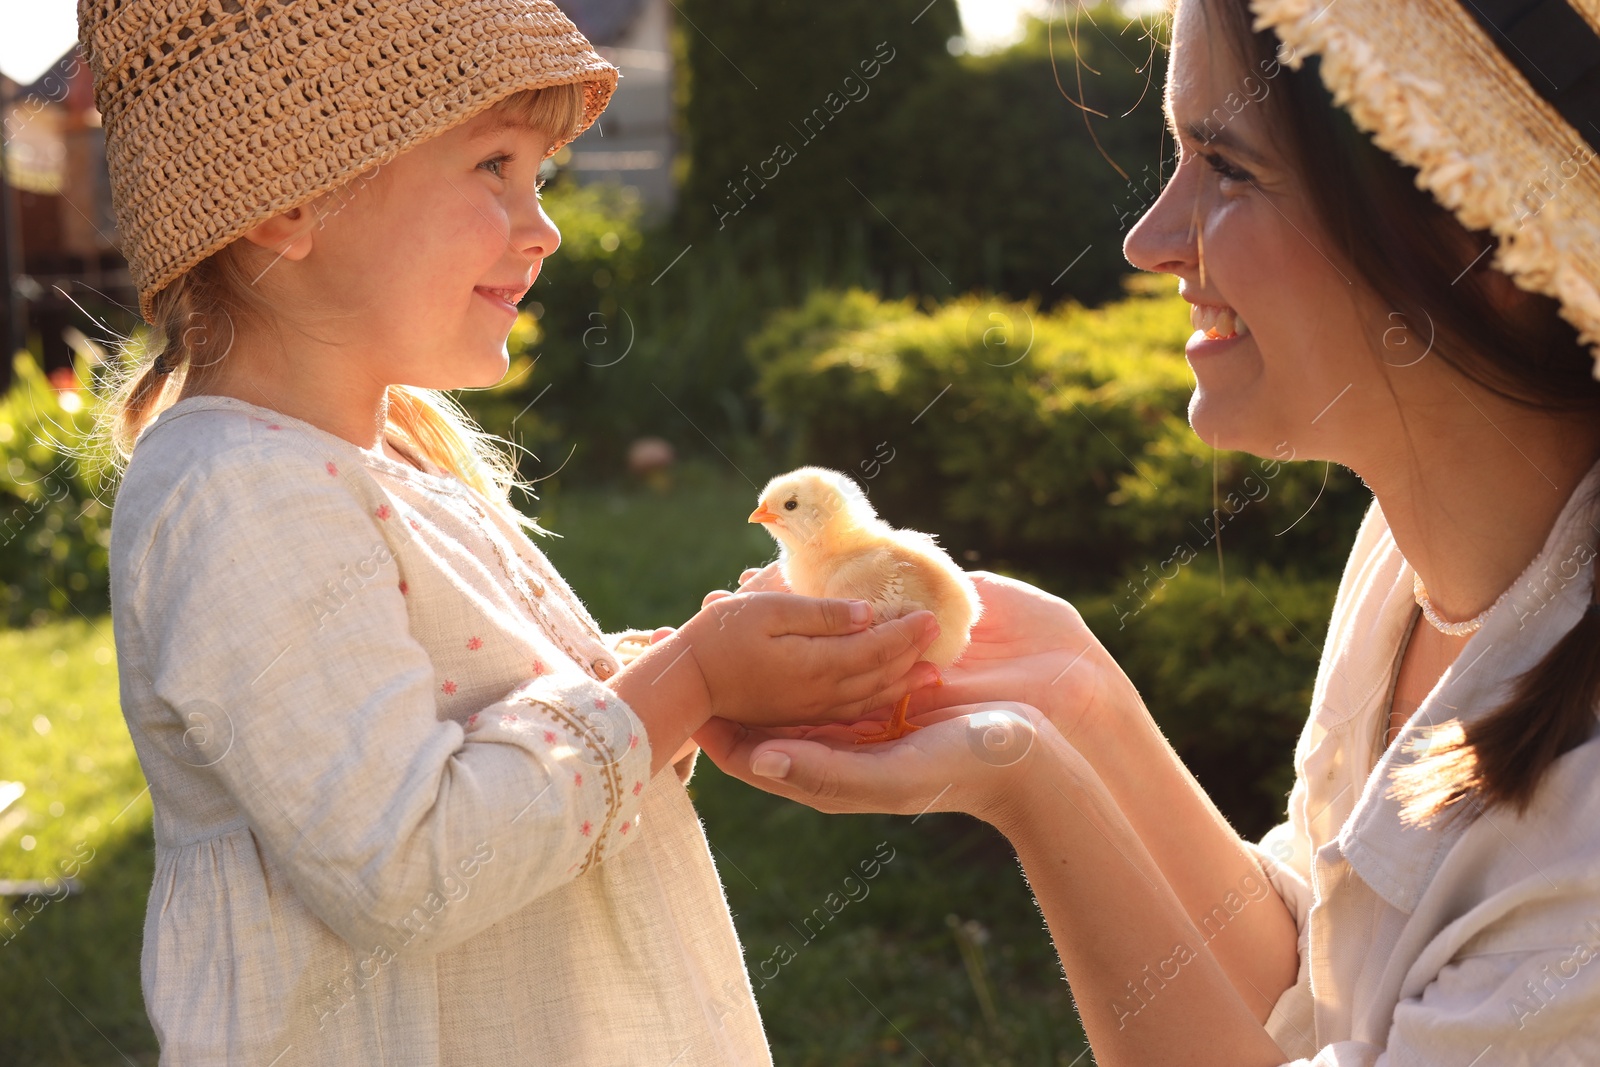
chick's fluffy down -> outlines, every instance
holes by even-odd
[[[878,537],[872,545],[829,561],[827,575],[791,574],[790,588],[817,587],[810,579],[820,578],[819,596],[864,599],[874,607],[874,624],[896,619],[919,610],[933,611],[941,633],[922,657],[942,669],[954,663],[965,650],[982,606],[972,581],[927,534],[910,530],[895,530]]]

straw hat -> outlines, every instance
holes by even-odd
[[[1500,239],[1492,262],[1521,288],[1558,299],[1563,316],[1596,354],[1595,377],[1600,378],[1600,169],[1595,147],[1600,141],[1600,0],[1517,2],[1502,0],[1249,0],[1257,31],[1271,27],[1287,48],[1285,62],[1298,69],[1305,54],[1320,54],[1320,76],[1335,100],[1380,148],[1419,171],[1418,181],[1467,228],[1489,230]]]
[[[615,89],[618,75],[551,0],[244,0],[88,0],[77,0],[81,48],[93,72],[95,100],[105,127],[113,206],[144,319],[152,322],[152,297],[186,271],[263,220],[313,200],[518,91],[582,82],[586,107],[578,134],[600,116]],[[550,146],[551,154],[572,139],[566,136]]]

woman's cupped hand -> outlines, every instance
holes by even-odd
[[[844,725],[760,728],[714,717],[695,734],[696,742],[722,771],[749,784],[828,813],[875,812],[916,816],[931,811],[961,811],[998,825],[1006,825],[1009,814],[1024,803],[1028,788],[1040,781],[1038,761],[1059,756],[1065,747],[1039,709],[1013,701],[987,701],[976,704],[941,708],[912,718],[918,729],[896,741],[864,746],[856,744],[857,734]]]

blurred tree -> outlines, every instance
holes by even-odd
[[[860,186],[886,165],[885,127],[921,83],[954,74],[956,63],[946,42],[961,32],[955,0],[880,0],[859,4],[818,4],[787,0],[680,0],[680,42],[684,52],[681,115],[687,163],[679,205],[679,222],[689,239],[717,233],[746,233],[753,219],[779,219],[778,241],[808,240],[817,228],[834,227],[872,211],[848,183]]]
[[[1127,265],[1121,253],[1121,237],[1160,190],[1165,52],[1145,21],[1127,19],[1111,6],[1073,10],[1066,21],[1031,21],[1021,43],[994,56],[955,56],[949,49],[961,26],[951,0],[898,0],[870,5],[755,4],[752,0],[684,0],[680,41],[686,70],[681,111],[686,159],[676,225],[685,241],[717,242],[718,253],[749,261],[791,255],[819,244],[864,243],[882,292],[945,295],[980,289],[1051,304],[1068,297],[1092,305],[1117,296]]]

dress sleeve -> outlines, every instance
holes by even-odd
[[[1311,876],[1312,845],[1304,816],[1307,790],[1305,779],[1298,774],[1289,794],[1287,819],[1271,829],[1256,843],[1244,842],[1256,857],[1264,873],[1295,918],[1297,931],[1304,933],[1312,901]]]
[[[1259,843],[1245,842],[1267,878],[1295,919],[1299,960],[1295,982],[1281,993],[1264,1024],[1268,1032],[1289,1055],[1299,1055],[1314,1049],[1314,1008],[1310,979],[1310,928],[1308,919],[1313,897],[1310,875],[1311,846],[1303,817],[1306,791],[1304,778],[1298,775],[1289,797],[1289,817],[1264,835]]]
[[[226,450],[198,460],[156,524],[138,565],[130,601],[151,687],[161,703],[153,730],[167,734],[157,746],[187,766],[190,800],[224,791],[309,909],[342,938],[363,949],[402,943],[409,951],[440,952],[490,927],[628,844],[652,761],[646,728],[614,692],[563,660],[460,722],[439,716],[433,661],[411,632],[396,559],[380,518],[327,457],[288,443]],[[461,898],[470,878],[471,904],[442,906]]]
[[[604,644],[611,649],[620,666],[625,666],[648,649],[653,630],[628,629],[603,635]]]
[[[603,635],[605,644],[611,649],[620,665],[625,666],[649,648],[652,630],[630,629]],[[700,748],[692,739],[685,743],[675,755],[672,766],[680,781],[686,784],[692,775]]]

